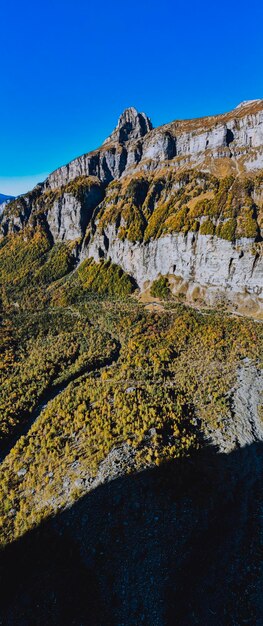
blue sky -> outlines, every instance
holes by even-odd
[[[200,116],[229,110],[243,100],[263,97],[263,46],[262,29],[263,5],[261,1],[223,0],[219,3],[204,1],[154,1],[134,0],[131,4],[124,1],[57,0],[41,2],[10,0],[1,4],[0,12],[1,32],[0,77],[0,192],[13,194],[26,191],[53,169],[77,156],[98,146],[111,131],[123,109],[132,105],[148,114],[155,126],[179,118]]]

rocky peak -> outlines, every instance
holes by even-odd
[[[140,139],[146,135],[153,127],[151,122],[149,118],[143,113],[139,113],[134,107],[130,107],[125,110],[119,118],[117,126],[111,135],[105,140],[104,144],[111,142],[117,142],[121,144],[126,143],[127,141]]]

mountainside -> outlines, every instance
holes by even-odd
[[[263,505],[262,494],[263,388],[262,259],[263,197],[263,100],[243,103],[229,114],[172,123],[153,130],[150,118],[130,107],[122,115],[115,130],[99,149],[81,157],[52,173],[43,183],[6,205],[1,218],[0,261],[0,560],[0,622],[8,626],[142,626],[262,626],[262,567]]]
[[[127,109],[122,115],[115,130],[99,149],[76,159],[54,172],[31,192],[11,203],[5,210],[2,217],[2,231],[3,235],[18,231],[28,225],[44,224],[53,242],[76,241],[76,258],[110,259],[131,275],[143,290],[160,275],[168,275],[173,292],[185,297],[190,301],[196,300],[214,305],[219,302],[244,312],[260,315],[262,304],[263,154],[263,100],[244,102],[230,113],[204,118],[174,122],[155,129],[145,114],[138,113],[134,108]]]

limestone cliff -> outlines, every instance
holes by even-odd
[[[191,233],[184,235],[180,233],[170,234],[147,243],[133,243],[126,239],[120,240],[117,235],[115,227],[110,225],[101,236],[97,232],[86,248],[82,248],[82,259],[87,256],[94,257],[97,261],[102,258],[109,258],[124,270],[135,278],[140,289],[144,289],[161,274],[177,277],[175,282],[171,281],[172,290],[177,294],[184,295],[188,300],[201,303],[205,302],[213,306],[221,303],[241,310],[246,313],[260,313],[262,306],[263,284],[263,258],[252,251],[251,243],[248,239],[236,244],[210,236]]]

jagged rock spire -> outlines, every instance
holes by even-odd
[[[120,117],[117,126],[111,135],[105,140],[104,144],[113,141],[120,143],[124,143],[130,140],[135,140],[141,138],[153,128],[152,124],[149,118],[143,113],[139,113],[134,107],[130,107],[125,110]]]

